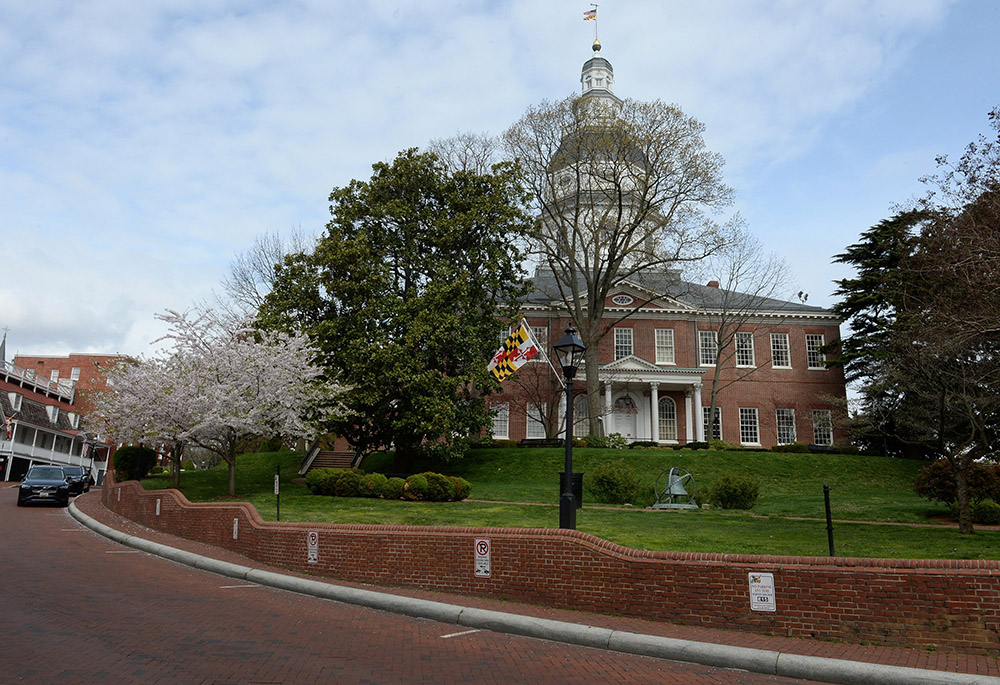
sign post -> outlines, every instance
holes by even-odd
[[[274,479],[274,493],[276,497],[276,520],[280,522],[280,463],[276,467],[276,473]]]

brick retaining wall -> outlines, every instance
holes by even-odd
[[[761,633],[915,647],[945,647],[967,652],[1000,655],[1000,561],[829,558],[638,551],[581,532],[552,529],[463,528],[265,522],[249,503],[192,503],[176,490],[145,491],[135,480],[117,484],[108,479],[101,497],[110,510],[153,529],[229,549],[265,564],[346,581],[447,591],[716,628],[732,628]],[[773,573],[776,612],[751,611],[748,573]],[[475,539],[490,540],[490,578],[475,576]],[[318,533],[317,560],[309,563],[307,533]]]

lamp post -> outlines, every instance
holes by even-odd
[[[573,419],[573,382],[586,348],[582,341],[577,337],[575,329],[571,327],[565,329],[565,335],[552,346],[566,379],[566,421],[565,460],[562,493],[560,500],[560,529],[576,529],[576,507],[572,479],[573,474],[572,463]]]

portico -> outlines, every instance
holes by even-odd
[[[667,444],[680,444],[682,434],[684,442],[705,441],[702,417],[702,378],[707,368],[684,368],[653,364],[632,354],[602,366],[599,372],[600,383],[603,390],[603,413],[605,434],[620,433],[630,442],[649,441]],[[679,422],[682,415],[684,424],[682,433]],[[678,409],[683,400],[683,415]]]

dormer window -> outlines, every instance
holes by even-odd
[[[52,423],[57,423],[59,416],[59,407],[49,405],[46,408],[49,418]]]
[[[78,429],[79,425],[79,414],[72,412],[68,412],[67,416],[71,426],[74,430]]]
[[[20,411],[22,404],[22,397],[20,394],[13,392],[9,392],[8,397],[11,405],[12,411]]]

